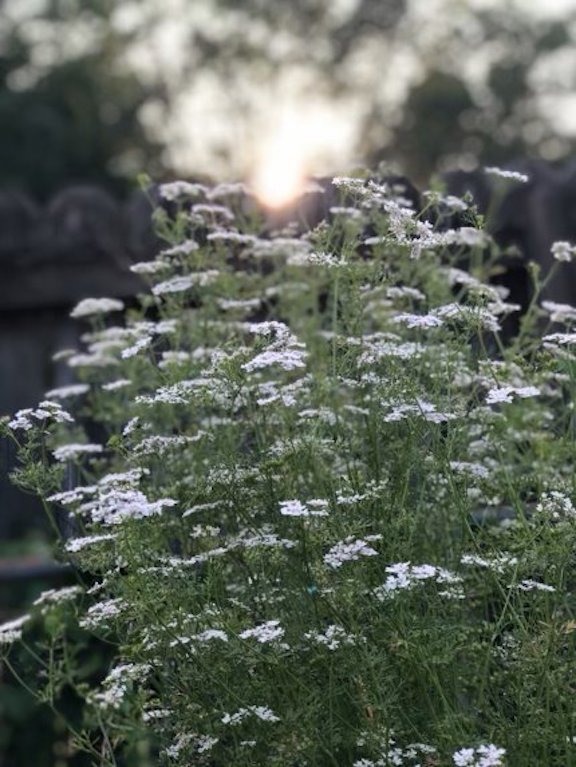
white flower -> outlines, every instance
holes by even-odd
[[[488,478],[490,474],[489,470],[484,466],[480,464],[462,461],[451,461],[450,464],[451,469],[456,472],[478,478]]]
[[[233,714],[226,713],[221,719],[222,723],[234,726],[238,725],[245,719],[251,715],[253,715],[263,721],[274,722],[280,721],[279,717],[275,715],[273,711],[269,708],[264,706],[247,706],[249,707],[239,709],[238,711]]]
[[[375,549],[368,545],[367,541],[379,540],[383,536],[377,535],[366,536],[366,540],[356,539],[351,536],[333,546],[323,557],[325,564],[335,569],[339,568],[346,562],[359,560],[363,556],[375,556],[379,554]]]
[[[276,620],[272,620],[253,628],[242,631],[238,636],[242,639],[254,638],[262,644],[271,642],[281,638],[284,635],[285,631],[280,625],[280,621]]]
[[[393,317],[392,322],[399,324],[404,324],[409,328],[433,328],[442,326],[444,324],[441,319],[432,314],[423,315],[409,314],[401,314]]]
[[[65,462],[69,460],[74,460],[83,455],[88,455],[101,454],[103,451],[103,446],[98,444],[67,444],[56,448],[53,452],[54,458],[59,462]]]
[[[405,286],[393,286],[386,289],[386,297],[390,299],[401,298],[405,297],[417,301],[424,300],[426,297],[424,293],[417,289]]]
[[[131,271],[136,274],[153,274],[168,269],[170,265],[165,261],[154,259],[156,260],[135,263],[129,267]]]
[[[44,590],[37,599],[33,603],[34,606],[39,606],[55,604],[72,600],[82,593],[82,589],[79,585],[57,589]]]
[[[486,174],[495,176],[504,179],[516,181],[522,183],[526,183],[529,181],[529,177],[527,175],[514,171],[502,169],[498,167],[493,166],[491,167],[485,167],[484,170]]]
[[[503,552],[491,558],[484,558],[474,554],[463,554],[460,561],[463,565],[476,566],[486,569],[493,570],[494,572],[501,573],[507,568],[514,567],[518,564],[518,558]]]
[[[216,640],[227,642],[229,641],[228,635],[223,630],[217,629],[207,629],[202,632],[198,634],[193,637],[196,641],[203,642],[203,643],[211,641]]]
[[[7,425],[14,430],[22,430],[27,431],[33,428],[36,424],[33,422],[47,422],[52,421],[55,423],[73,423],[74,420],[70,414],[64,410],[59,403],[46,400],[40,403],[36,409],[28,408],[17,411],[14,418]]]
[[[159,196],[164,199],[170,201],[175,201],[182,197],[197,197],[205,194],[209,190],[204,185],[196,183],[192,183],[184,181],[176,181],[163,184],[159,187]]]
[[[486,404],[510,403],[513,401],[513,397],[526,398],[539,396],[540,392],[536,387],[532,386],[519,387],[511,386],[504,386],[500,387],[496,387],[489,390],[486,396]]]
[[[112,525],[120,524],[129,519],[142,519],[161,514],[164,508],[176,505],[176,500],[169,498],[163,498],[150,502],[142,492],[135,490],[117,490],[113,489],[107,492],[102,492],[99,498],[86,505],[86,510],[90,512],[93,522],[98,523]]]
[[[153,294],[157,296],[173,293],[183,292],[188,290],[192,287],[196,285],[203,287],[214,281],[221,273],[217,270],[206,270],[208,271],[192,273],[184,276],[178,276],[155,285],[152,289]]]
[[[0,646],[11,644],[21,638],[22,634],[22,628],[30,619],[30,615],[25,615],[4,623],[0,625]]]
[[[78,396],[85,394],[90,390],[89,384],[71,384],[73,385],[64,386],[48,391],[45,396],[49,399],[65,399],[69,397]]]
[[[219,229],[208,234],[207,239],[208,241],[217,242],[234,243],[242,245],[253,245],[258,239],[253,235],[241,233],[234,230],[227,230]]]
[[[505,749],[496,746],[492,744],[478,746],[476,749],[472,748],[462,748],[453,754],[453,762],[456,767],[502,767],[503,763],[502,759],[506,753]]]
[[[109,620],[117,617],[127,606],[124,600],[118,598],[116,599],[111,599],[96,603],[90,607],[85,616],[79,621],[79,625],[83,628],[93,630],[107,625]]]
[[[551,247],[551,252],[554,259],[560,262],[571,262],[576,252],[576,246],[566,241],[556,241]]]
[[[76,553],[86,548],[105,541],[110,541],[115,539],[114,534],[100,534],[96,535],[93,535],[69,539],[66,544],[65,549],[70,553]]]
[[[277,350],[267,350],[257,355],[251,360],[241,366],[246,372],[251,372],[273,366],[278,366],[283,369],[289,371],[306,367],[306,360],[308,353],[300,349],[292,348]]]
[[[165,257],[188,255],[193,252],[197,251],[199,247],[198,243],[193,240],[188,239],[170,248],[161,251],[160,256]]]
[[[113,668],[108,675],[102,682],[103,691],[92,693],[88,698],[102,709],[119,709],[128,690],[129,685],[135,681],[142,681],[150,671],[150,666],[147,664],[129,664],[121,664]]]
[[[517,587],[519,590],[526,591],[532,591],[537,590],[551,593],[556,591],[555,587],[546,584],[529,579],[527,579],[520,582]]]
[[[313,631],[304,633],[304,638],[309,640],[317,644],[324,646],[331,651],[338,649],[342,645],[354,645],[358,642],[358,638],[354,635],[347,633],[343,627],[332,624],[327,627],[323,632],[317,632]]]
[[[551,301],[542,301],[542,307],[550,316],[551,322],[562,322],[564,323],[576,321],[576,307],[566,304],[561,304]]]
[[[554,490],[543,493],[536,507],[536,512],[541,515],[555,521],[562,520],[576,520],[576,510],[571,500],[568,496],[560,492]]]
[[[192,206],[192,213],[196,215],[199,219],[210,221],[215,218],[220,218],[228,222],[234,221],[234,215],[228,207],[217,204],[206,204],[200,203]]]
[[[490,237],[485,231],[477,229],[473,227],[461,227],[457,229],[450,229],[445,232],[436,235],[439,239],[438,244],[447,245],[459,245],[472,248],[480,247],[481,248],[487,246],[490,242]]]
[[[105,391],[115,391],[119,389],[124,388],[132,384],[131,380],[127,379],[119,379],[102,385],[102,389]]]
[[[332,184],[347,191],[357,192],[363,190],[366,184],[365,179],[361,178],[353,177],[337,176],[332,179]]]
[[[211,200],[233,196],[242,196],[250,194],[248,186],[242,182],[222,182],[207,190],[206,197]]]
[[[300,517],[327,516],[328,513],[326,509],[327,501],[312,501],[305,504],[298,500],[294,499],[280,502],[280,512],[282,516]],[[320,507],[316,509],[308,508],[315,505]]]
[[[549,348],[552,344],[565,345],[569,345],[576,344],[576,333],[553,333],[543,337],[544,346]]]
[[[124,310],[124,304],[121,300],[108,298],[88,298],[79,302],[71,312],[69,317],[76,318],[97,315]]]
[[[461,587],[462,578],[444,568],[428,564],[418,565],[412,565],[408,562],[400,562],[386,567],[386,571],[389,575],[383,585],[375,589],[373,593],[380,601],[385,601],[395,596],[398,591],[405,590],[413,590],[426,580],[433,580],[440,584],[448,584],[451,588],[439,593],[443,597],[460,599],[464,596]]]
[[[324,252],[309,252],[303,251],[289,256],[287,263],[292,266],[301,266],[312,265],[325,266],[329,268],[341,267],[346,265],[347,263],[343,256],[337,257],[336,255]]]

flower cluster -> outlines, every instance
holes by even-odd
[[[299,765],[509,767],[534,763],[562,767],[574,759],[569,701],[573,699],[576,514],[573,490],[576,308],[534,297],[510,346],[500,331],[516,307],[492,280],[499,266],[497,247],[486,232],[468,225],[475,218],[468,202],[433,191],[419,212],[396,180],[364,175],[318,185],[300,203],[296,221],[262,221],[244,185],[166,184],[158,190],[166,206],[159,218],[165,245],[153,260],[133,266],[149,289],[120,317],[117,299],[89,298],[73,311],[83,321],[82,350],[63,350],[57,357],[70,367],[71,382],[49,392],[44,402],[0,421],[20,460],[14,479],[38,495],[63,534],[57,553],[82,580],[38,595],[26,616],[7,615],[0,629],[0,650],[7,662],[39,662],[29,683],[57,707],[58,690],[72,690],[84,709],[74,722],[74,742],[106,767],[150,755],[161,767]],[[325,203],[327,220],[304,232],[308,204]],[[106,658],[95,671],[86,634],[95,636]],[[555,243],[555,260],[572,258],[572,244]],[[504,179],[524,181],[516,172],[486,170]],[[467,226],[447,226],[462,216]]]

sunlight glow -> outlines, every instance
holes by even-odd
[[[266,137],[254,154],[254,164],[251,176],[251,185],[256,196],[262,204],[271,209],[282,209],[304,192],[307,177],[339,166],[337,161],[349,156],[351,139],[350,131],[337,114],[326,106],[309,109],[303,102],[298,109],[285,110],[279,120],[263,132]]]

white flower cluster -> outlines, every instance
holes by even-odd
[[[404,324],[407,328],[412,329],[417,328],[421,329],[436,328],[441,326],[444,324],[443,320],[433,314],[420,315],[403,313],[392,318],[392,322],[399,324]]]
[[[324,499],[313,499],[304,503],[295,499],[280,502],[280,513],[282,516],[295,517],[324,517],[328,515],[328,501]]]
[[[312,245],[307,241],[302,239],[277,237],[273,239],[264,239],[258,238],[246,252],[257,259],[271,258],[276,260],[282,258],[299,261],[300,259],[305,260],[306,256],[312,249]]]
[[[185,748],[190,747],[198,754],[209,752],[220,740],[216,737],[205,735],[199,735],[192,733],[180,733],[175,739],[172,745],[166,748],[164,752],[166,756],[172,759],[177,759]]]
[[[90,513],[93,522],[108,525],[114,525],[121,524],[127,520],[141,519],[161,514],[164,508],[175,506],[176,500],[169,498],[161,498],[151,502],[140,490],[120,490],[114,489],[107,492],[100,492],[97,498],[86,504],[82,510]]]
[[[576,510],[570,497],[563,493],[558,491],[549,491],[542,494],[536,507],[536,512],[544,518],[555,521],[562,521],[567,520],[576,521]]]
[[[249,706],[241,709],[232,714],[225,713],[221,720],[223,724],[228,724],[232,726],[236,726],[242,723],[247,717],[254,716],[262,721],[269,722],[277,722],[281,720],[270,708],[263,706]]]
[[[202,224],[216,224],[218,221],[233,222],[235,217],[231,210],[226,206],[218,204],[208,203],[198,203],[193,205],[191,210],[192,214],[192,220]]]
[[[22,628],[30,619],[30,615],[25,615],[4,623],[0,625],[0,647],[11,644],[21,638],[22,634]]]
[[[280,625],[280,621],[276,620],[271,620],[253,628],[242,631],[238,636],[242,639],[249,639],[251,638],[262,644],[268,643],[282,638],[286,632]]]
[[[104,449],[102,445],[98,444],[83,443],[79,444],[72,443],[70,444],[62,445],[53,450],[53,457],[59,462],[73,461],[82,456],[94,455],[101,454]]]
[[[90,607],[84,617],[79,621],[79,625],[83,628],[90,630],[106,627],[111,619],[116,619],[127,606],[126,602],[119,598],[111,599],[96,603]]]
[[[474,554],[464,554],[461,558],[461,564],[469,566],[473,566],[491,570],[497,573],[502,573],[507,569],[516,566],[519,562],[518,558],[505,552],[501,552],[492,558],[487,558]]]
[[[450,468],[456,473],[480,479],[486,479],[490,476],[490,472],[488,468],[482,464],[464,461],[450,461]]]
[[[424,345],[420,343],[408,342],[392,339],[385,340],[379,337],[365,337],[363,345],[364,350],[360,355],[358,359],[358,365],[362,367],[375,365],[385,358],[396,358],[404,360],[419,358],[425,353],[426,349]]]
[[[250,330],[253,334],[270,338],[267,348],[241,366],[248,373],[274,366],[278,366],[282,369],[288,371],[305,367],[305,361],[308,354],[305,350],[305,345],[297,340],[288,327],[282,322],[271,321],[251,325]]]
[[[433,190],[427,190],[423,192],[422,196],[432,204],[437,206],[441,206],[449,211],[458,212],[464,212],[469,209],[468,204],[463,200],[453,195],[444,195],[437,191]]]
[[[124,389],[132,383],[129,378],[119,378],[115,381],[110,381],[110,383],[102,384],[102,391],[118,391],[118,389]]]
[[[495,166],[484,167],[485,174],[508,180],[516,181],[520,183],[526,183],[529,181],[529,177],[525,174],[516,171],[503,169]]]
[[[159,272],[164,271],[170,268],[170,264],[166,261],[159,258],[153,259],[155,260],[135,263],[130,266],[130,271],[136,274],[142,274],[146,275],[155,274]]]
[[[375,760],[364,758],[355,761],[352,767],[405,767],[419,767],[425,764],[437,762],[435,758],[430,758],[437,753],[436,747],[423,743],[412,743],[403,748],[397,744],[394,738],[388,735],[382,738],[378,738],[375,744],[372,733],[361,734],[357,741],[357,745],[362,747],[371,742],[383,756]]]
[[[120,299],[102,298],[88,298],[80,301],[70,313],[70,317],[75,318],[81,318],[89,316],[100,315],[124,310],[124,304]]]
[[[86,548],[96,545],[100,543],[114,540],[115,536],[112,534],[96,534],[87,536],[72,538],[67,541],[65,547],[66,551],[70,553],[76,553]]]
[[[418,289],[407,286],[394,286],[386,289],[386,297],[393,300],[394,299],[408,298],[414,301],[420,301],[425,300],[426,297],[424,293]]]
[[[89,384],[75,384],[59,387],[46,392],[45,396],[50,400],[57,399],[66,399],[71,397],[80,396],[88,392],[90,388]]]
[[[142,682],[151,670],[150,664],[140,664],[126,663],[114,667],[103,681],[101,691],[92,693],[89,697],[90,700],[104,710],[109,709],[119,709],[127,693],[133,682],[137,681]]]
[[[410,591],[431,580],[441,585],[445,584],[449,587],[439,592],[440,596],[452,599],[463,599],[464,595],[461,585],[462,581],[461,577],[441,567],[427,564],[419,565],[413,565],[409,562],[401,562],[385,567],[386,571],[389,575],[383,585],[374,589],[373,594],[381,601],[385,601],[395,597],[399,591]]]
[[[180,180],[160,185],[158,192],[160,197],[168,201],[177,201],[181,198],[193,198],[205,195],[208,190],[206,186],[198,183],[193,183]]]
[[[555,587],[530,579],[525,579],[518,584],[517,588],[522,591],[540,591],[550,593],[552,593],[556,591]]]
[[[336,268],[346,266],[347,262],[343,256],[339,257],[331,253],[301,250],[303,251],[294,254],[287,259],[290,266],[322,266],[330,268]]]
[[[535,397],[541,394],[540,390],[534,386],[525,386],[521,387],[508,385],[504,386],[491,388],[486,395],[486,404],[508,404],[513,402],[514,397],[523,398]]]
[[[35,422],[73,423],[75,421],[70,414],[64,410],[59,403],[46,400],[40,403],[36,409],[29,408],[17,411],[14,417],[8,424],[11,429],[28,431],[36,426]]]
[[[137,455],[162,455],[166,450],[182,448],[188,445],[194,444],[204,438],[211,439],[212,435],[205,431],[201,430],[193,436],[181,435],[174,435],[168,436],[154,435],[143,439],[134,445],[134,453]]]
[[[181,276],[174,277],[170,279],[157,284],[152,289],[153,294],[157,296],[174,293],[184,292],[195,286],[204,287],[212,283],[219,277],[220,273],[218,270],[207,270],[200,272],[196,272]]]
[[[551,252],[554,259],[559,262],[571,262],[576,254],[576,246],[566,241],[556,241],[551,247]]]
[[[393,405],[391,410],[382,417],[384,421],[390,423],[404,420],[411,417],[419,417],[428,422],[438,424],[453,420],[458,417],[456,413],[438,412],[435,404],[426,401],[422,399],[418,399],[415,404],[402,403]],[[383,402],[383,406],[389,406],[389,403]]]
[[[562,323],[566,324],[576,322],[576,307],[568,304],[563,304],[551,301],[542,301],[541,307],[550,315],[550,320],[553,322]]]
[[[503,767],[503,758],[506,752],[504,749],[491,744],[486,745],[481,745],[475,748],[463,748],[455,752],[452,756],[455,767]]]
[[[326,565],[334,569],[340,568],[344,563],[358,560],[362,557],[378,556],[378,552],[367,543],[369,542],[381,540],[382,535],[370,535],[362,539],[358,539],[351,536],[336,544],[324,555],[323,559]]]
[[[304,638],[315,644],[326,647],[328,650],[333,651],[344,645],[355,645],[360,641],[365,643],[366,640],[348,632],[341,626],[331,624],[322,632],[312,631],[304,633]]]
[[[169,258],[181,256],[186,256],[198,250],[199,246],[197,242],[191,239],[187,239],[176,245],[170,248],[162,250],[160,253],[160,257],[164,257]]]
[[[48,607],[75,600],[77,596],[81,594],[83,590],[80,586],[73,586],[57,589],[44,590],[37,599],[32,603],[36,607]]]

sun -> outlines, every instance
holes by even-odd
[[[256,196],[262,204],[273,209],[280,209],[286,206],[303,192],[308,169],[308,156],[310,149],[304,127],[296,121],[285,120],[265,140],[257,153],[255,166],[251,184]]]
[[[305,192],[307,178],[336,167],[336,162],[348,153],[350,141],[349,130],[343,132],[340,125],[343,121],[333,110],[309,104],[303,101],[287,109],[280,110],[276,120],[268,120],[261,134],[261,139],[255,152],[250,177],[250,185],[256,197],[263,206],[275,210],[282,209]]]

